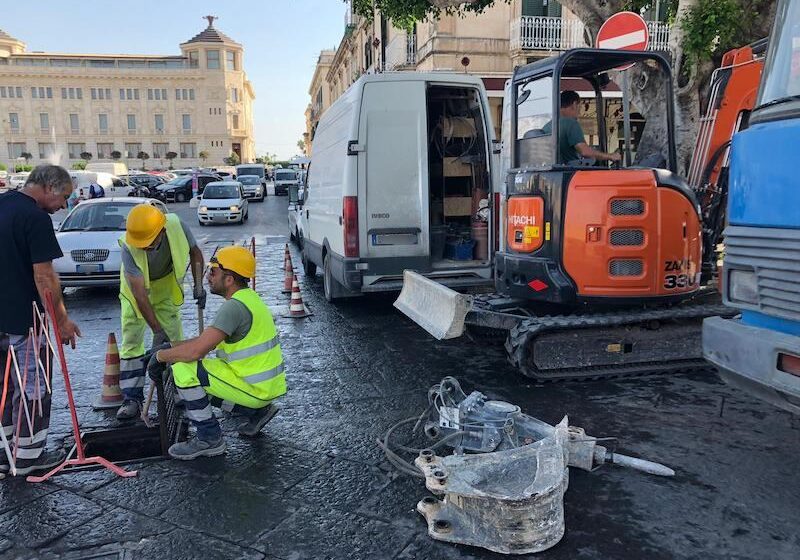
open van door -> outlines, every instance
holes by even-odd
[[[351,143],[350,150],[358,154],[358,195],[363,227],[361,235],[361,257],[426,257],[429,253],[428,161],[426,95],[425,81],[409,81],[367,82],[364,87],[359,123],[359,135],[357,144]]]

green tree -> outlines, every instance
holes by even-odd
[[[0,163],[0,171],[7,171],[7,165],[3,163]]]
[[[33,157],[31,153],[27,152],[22,152],[20,155],[25,161],[26,164],[30,163],[29,162],[32,158]]]
[[[86,161],[79,161],[74,163],[73,163],[71,167],[74,170],[85,170],[87,163]]]
[[[209,152],[204,150],[203,150],[199,152],[198,156],[201,160],[204,166],[206,161],[209,157]]]
[[[776,0],[669,0],[670,48],[675,96],[676,135],[680,168],[686,172],[692,155],[700,124],[702,101],[707,95],[712,72],[719,64],[724,53],[734,47],[748,44],[769,34],[777,5]],[[494,4],[511,0],[352,0],[355,11],[367,19],[372,19],[376,9],[398,27],[409,29],[417,22],[438,18],[443,14],[463,15],[481,12]],[[561,5],[568,9],[583,22],[590,37],[595,38],[603,22],[614,13],[625,10],[641,12],[655,7],[655,0],[559,0]],[[656,76],[646,69],[636,69],[638,73],[631,76],[631,83],[640,85],[631,89],[631,98],[647,117],[646,107],[663,107],[664,91]],[[644,134],[650,136],[653,142],[666,143],[663,127],[655,124],[645,127]]]
[[[165,153],[165,158],[170,162],[169,169],[173,169],[173,162],[178,156],[177,152],[172,151]]]
[[[231,153],[224,161],[227,165],[232,166],[239,165],[240,163],[240,159],[238,155],[234,152],[231,152]]]
[[[145,162],[150,158],[150,156],[147,152],[141,151],[137,153],[137,159],[141,160],[142,162],[142,170],[146,170],[146,166]]]
[[[116,161],[120,159],[121,159],[122,155],[120,151],[115,150],[110,153],[111,158]]]
[[[91,160],[93,156],[93,154],[89,152],[85,151],[80,154],[81,159],[87,162]]]
[[[304,138],[303,140],[302,138],[298,140],[296,145],[301,153],[305,153],[306,144],[305,143]]]

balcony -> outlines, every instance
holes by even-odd
[[[140,132],[136,129],[134,128],[128,128],[126,132],[127,135],[136,135]]]
[[[538,16],[524,16],[511,22],[511,50],[563,51],[574,48],[587,47],[591,45],[589,34],[581,20],[569,18]],[[656,21],[647,21],[650,38],[648,50],[665,51],[669,49],[669,27],[667,23]]]
[[[403,33],[394,37],[388,44],[386,50],[386,60],[384,65],[384,69],[390,71],[403,69],[407,67],[414,67],[416,64],[416,35],[412,34]]]
[[[184,128],[181,130],[181,134],[184,135],[191,135],[195,134],[195,130],[191,128]]]
[[[23,132],[21,128],[6,128],[6,132],[11,135],[21,135],[24,133]]]

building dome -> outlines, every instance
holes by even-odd
[[[7,57],[12,54],[18,54],[25,51],[25,44],[21,41],[13,37],[1,29],[0,30],[0,57]]]
[[[222,43],[232,45],[241,46],[241,45],[214,27],[213,22],[217,18],[214,16],[204,16],[209,21],[207,28],[202,31],[183,44],[181,46],[197,43]]]

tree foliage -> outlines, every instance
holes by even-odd
[[[204,150],[203,150],[199,152],[198,156],[205,164],[205,162],[209,157],[209,152]]]
[[[93,155],[92,153],[85,151],[83,152],[81,152],[80,156],[82,160],[89,161],[92,159]]]
[[[87,164],[86,161],[79,161],[74,163],[73,163],[71,167],[74,170],[85,170]]]
[[[240,164],[240,159],[238,155],[234,152],[230,152],[232,153],[227,157],[224,160],[225,164],[231,166],[235,166]]]
[[[121,159],[122,155],[120,151],[115,150],[111,152],[110,155],[113,160],[117,160]]]
[[[395,26],[399,28],[410,29],[415,23],[429,18],[436,19],[445,14],[465,15],[471,13],[479,13],[494,4],[495,0],[474,0],[452,7],[442,9],[432,4],[427,0],[352,0],[353,9],[361,16],[371,20],[374,14],[374,9],[378,9],[382,15],[392,21]],[[507,3],[511,0],[496,0]]]

